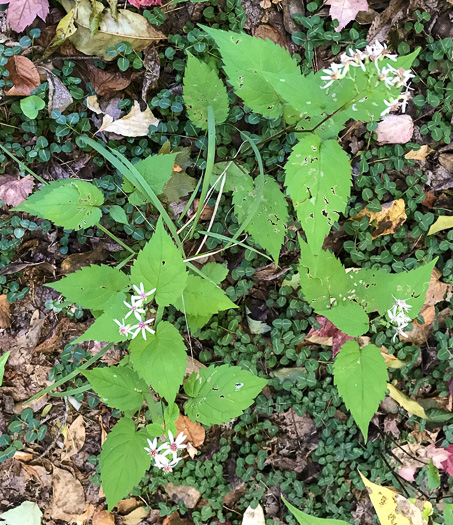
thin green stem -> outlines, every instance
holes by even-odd
[[[117,264],[116,267],[119,270],[123,268],[134,256],[135,258],[136,252],[132,253],[122,261]]]
[[[34,177],[40,182],[44,184],[48,184],[47,182],[27,167],[25,163],[19,159],[1,144],[0,143],[0,148],[9,156],[23,168],[21,169],[23,169]]]
[[[109,236],[116,242],[128,251],[133,255],[136,255],[136,252],[117,237],[112,233],[110,232],[104,227],[99,223],[96,226],[102,231]]]
[[[156,317],[154,323],[155,326],[159,325],[158,324],[162,319],[165,308],[164,306],[159,305],[156,313]]]
[[[214,112],[212,106],[208,106],[207,110],[208,116],[208,147],[206,169],[203,178],[203,182],[202,189],[196,214],[191,230],[191,236],[195,232],[204,204],[205,199],[208,191],[211,178],[213,172],[215,157],[216,138],[215,135],[215,123]]]

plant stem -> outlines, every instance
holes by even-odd
[[[109,236],[116,242],[128,251],[133,255],[136,255],[136,252],[117,237],[112,233],[110,232],[104,227],[99,223],[95,225],[102,231]]]

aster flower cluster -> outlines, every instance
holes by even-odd
[[[387,311],[387,315],[394,326],[395,324],[396,331],[393,337],[394,342],[399,335],[406,338],[409,336],[404,332],[404,328],[411,322],[411,318],[406,313],[411,309],[411,305],[408,305],[405,300],[401,300],[395,299],[394,305]]]
[[[152,440],[148,439],[148,447],[144,448],[155,462],[154,466],[166,472],[172,472],[173,468],[183,459],[178,456],[178,451],[186,448],[188,446],[183,444],[183,443],[187,437],[181,432],[175,439],[172,433],[169,429],[168,434],[168,441],[165,442],[159,445],[157,437]]]
[[[132,295],[130,302],[124,301],[124,305],[130,310],[122,320],[114,319],[114,322],[118,325],[120,334],[134,339],[138,336],[140,332],[144,340],[146,340],[146,333],[155,334],[155,331],[149,326],[154,320],[154,318],[145,320],[146,310],[143,308],[144,304],[148,297],[155,293],[156,289],[146,292],[143,283],[140,283],[139,286],[133,285],[133,288],[137,295]],[[127,324],[127,320],[131,315],[137,323],[133,325],[131,324]]]
[[[406,87],[406,91],[396,98],[384,101],[387,107],[381,114],[381,117],[401,107],[403,113],[406,109],[407,103],[411,98],[408,83],[414,76],[410,71],[403,68],[396,69],[389,63],[380,67],[380,63],[385,57],[391,61],[396,61],[397,55],[391,54],[386,45],[380,43],[376,40],[374,44],[369,45],[363,50],[351,50],[341,55],[339,63],[332,63],[328,69],[323,69],[321,79],[327,83],[320,89],[326,89],[332,85],[335,81],[346,77],[348,72],[351,67],[359,67],[366,72],[366,64],[373,62],[376,66],[379,81],[383,82],[388,89]]]

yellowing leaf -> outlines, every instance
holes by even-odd
[[[381,211],[377,212],[371,211],[365,208],[358,213],[352,220],[359,220],[366,216],[369,218],[369,223],[375,225],[375,229],[371,236],[374,239],[380,236],[395,233],[398,228],[406,221],[407,217],[405,211],[405,204],[403,199],[400,199],[383,204]]]
[[[453,216],[439,216],[437,220],[432,224],[428,232],[428,235],[432,235],[442,230],[452,228],[453,226]]]
[[[422,145],[419,150],[412,150],[405,154],[404,158],[406,159],[419,160],[425,160],[427,156],[433,152],[435,150],[433,150],[427,145]]]
[[[56,29],[56,33],[54,37],[47,47],[44,53],[43,58],[50,56],[60,45],[77,31],[77,29],[74,23],[77,15],[79,0],[77,0],[74,7],[61,19]]]
[[[361,478],[367,489],[371,501],[379,518],[381,525],[427,525],[427,522],[423,518],[420,510],[408,500],[402,496],[385,487],[380,486],[371,482],[359,472]]]
[[[428,419],[424,409],[420,404],[410,398],[390,384],[387,384],[391,397],[406,410],[410,413],[424,419]]]
[[[141,111],[139,101],[135,101],[131,111],[123,118],[115,120],[109,115],[104,115],[103,123],[98,132],[104,131],[111,132],[127,137],[147,136],[149,127],[151,125],[156,125],[160,122],[152,113],[148,106],[146,107],[145,111]]]

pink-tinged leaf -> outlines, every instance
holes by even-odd
[[[384,144],[401,144],[409,142],[413,136],[414,126],[411,116],[407,115],[389,115],[384,117],[381,122],[379,122],[377,129],[377,141]]]
[[[441,468],[447,472],[450,476],[453,476],[453,445],[450,445],[444,449],[448,452],[448,457],[446,460],[441,463]]]
[[[30,175],[18,180],[16,177],[8,175],[0,175],[0,200],[5,204],[11,206],[17,206],[23,202],[29,196],[33,189],[34,183],[34,178]]]
[[[435,444],[431,444],[425,448],[425,452],[426,458],[432,459],[435,467],[439,468],[443,468],[442,463],[448,460],[450,454],[448,450],[445,448],[440,447],[436,447]]]
[[[408,467],[403,467],[398,469],[398,475],[407,481],[412,482],[416,481],[415,480],[414,475],[416,471],[416,468]]]
[[[368,11],[368,4],[367,0],[328,0],[326,5],[330,5],[330,17],[339,21],[339,25],[334,30],[338,32],[346,26],[350,21],[354,20],[359,11]]]
[[[160,0],[128,0],[130,4],[139,9],[142,7],[149,6],[162,6],[162,1]]]
[[[38,15],[44,22],[49,12],[49,0],[10,0],[7,14],[7,18],[12,30],[19,33],[23,31],[27,26],[31,25]]]
[[[336,356],[345,342],[354,338],[347,335],[340,330],[330,321],[325,317],[317,314],[316,320],[322,327],[316,330],[312,328],[308,334],[307,340],[314,343],[322,344],[328,346],[332,346],[332,357]]]

